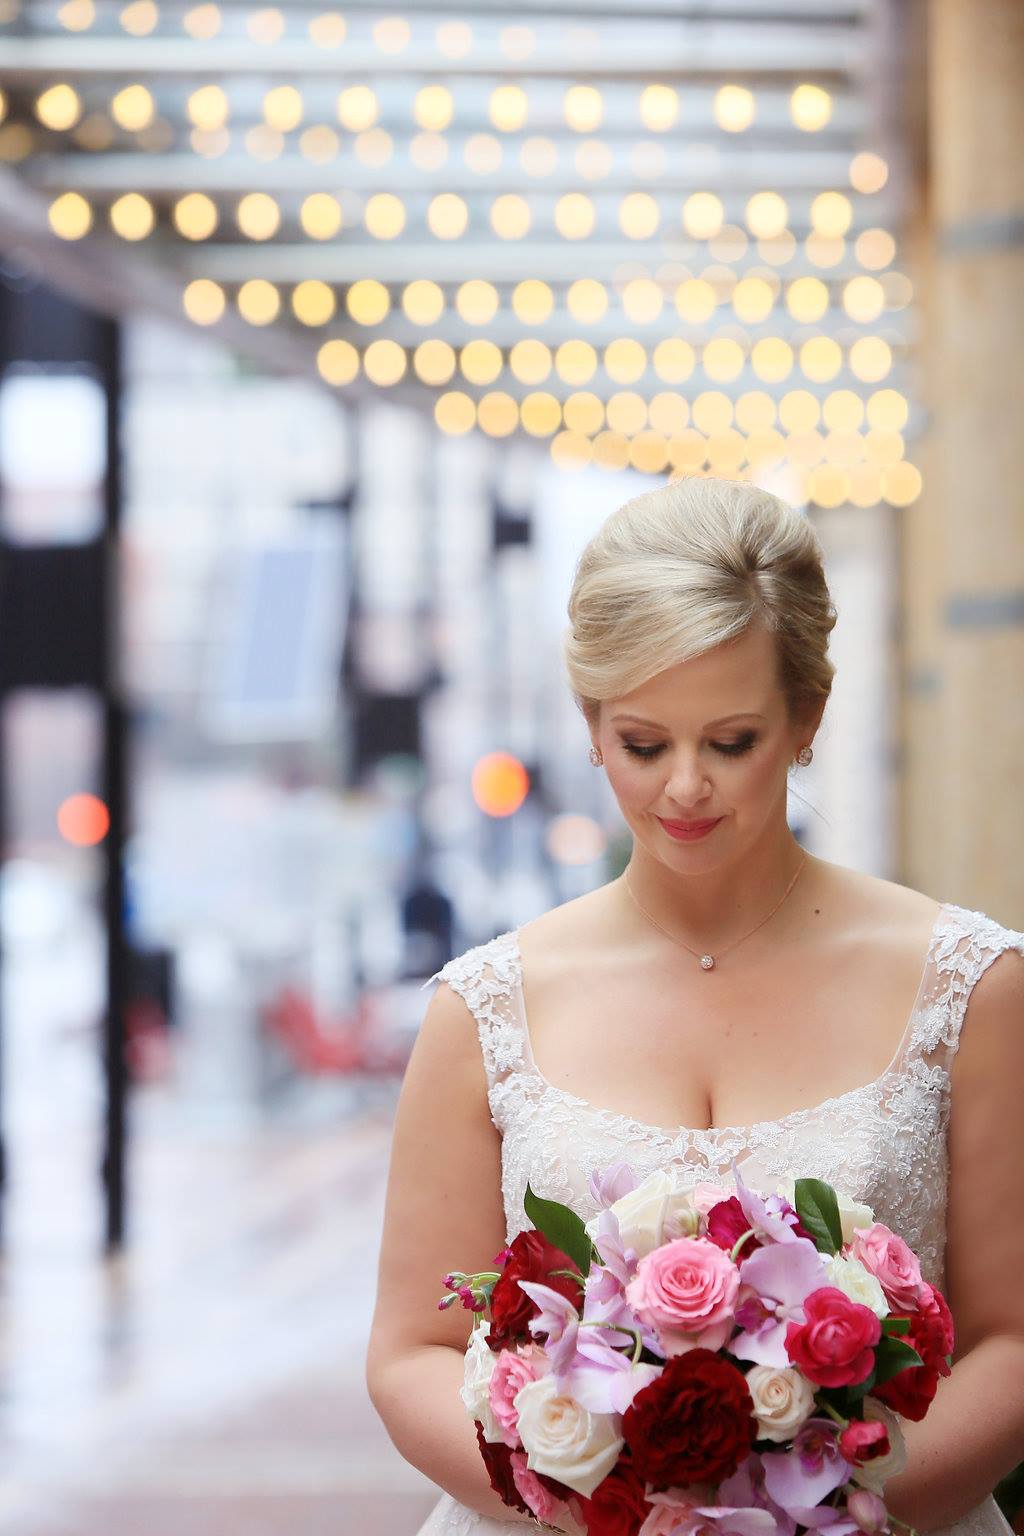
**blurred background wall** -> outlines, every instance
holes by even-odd
[[[814,852],[1022,926],[1024,571],[1020,413],[1024,10],[1010,0],[777,0],[438,6],[130,0],[0,0],[0,1165],[2,1431],[12,1452],[0,1474],[0,1527],[23,1536],[126,1532],[395,1531],[415,1530],[435,1492],[392,1448],[364,1399],[362,1373],[393,1101],[425,1005],[419,984],[450,955],[615,876],[629,841],[561,674],[559,645],[574,557],[601,519],[628,496],[677,474],[723,475],[760,483],[797,504],[820,530],[837,607],[835,693],[789,806],[793,831]]]

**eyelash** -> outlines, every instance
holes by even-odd
[[[757,739],[755,734],[740,738],[736,743],[711,743],[712,747],[721,754],[734,757],[743,755],[753,747]],[[657,756],[664,748],[660,745],[652,747],[642,747],[636,744],[623,741],[622,745],[626,752],[635,757],[644,760],[650,760]]]

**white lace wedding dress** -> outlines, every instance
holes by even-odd
[[[599,1108],[546,1082],[534,1064],[524,1010],[517,931],[506,932],[453,958],[429,980],[443,979],[464,999],[477,1021],[493,1121],[502,1135],[502,1184],[508,1241],[529,1225],[522,1205],[528,1179],[537,1194],[563,1202],[585,1219],[596,1213],[586,1189],[592,1172],[623,1158],[642,1176],[667,1163],[692,1171],[693,1182],[729,1171],[733,1156],[750,1185],[791,1175],[818,1177],[844,1189],[904,1237],[920,1257],[923,1276],[944,1291],[950,1069],[973,985],[1001,951],[1012,947],[1024,955],[1024,932],[1005,928],[986,915],[947,903],[936,917],[913,1010],[892,1061],[875,1081],[778,1119],[741,1127],[664,1129]],[[502,1536],[530,1529],[520,1521],[489,1520],[444,1492],[416,1536]],[[934,1536],[1003,1536],[1011,1530],[991,1495]]]

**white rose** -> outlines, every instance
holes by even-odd
[[[868,1395],[863,1400],[863,1417],[867,1420],[880,1420],[887,1428],[890,1446],[888,1454],[883,1457],[877,1457],[859,1467],[854,1467],[851,1473],[851,1480],[881,1495],[884,1483],[897,1476],[905,1469],[907,1462],[905,1441],[898,1415],[878,1399]]]
[[[777,1367],[756,1363],[746,1374],[746,1381],[754,1406],[753,1411],[758,1423],[758,1435],[777,1442],[790,1440],[815,1409],[814,1387],[796,1367]]]
[[[855,1201],[841,1190],[835,1190],[840,1219],[842,1240],[844,1244],[849,1243],[856,1228],[871,1226],[876,1219],[870,1207],[862,1203]],[[795,1178],[788,1178],[779,1181],[776,1187],[778,1193],[782,1194],[795,1210]]]
[[[554,1372],[525,1384],[515,1394],[514,1404],[518,1414],[518,1429],[530,1469],[556,1478],[585,1497],[590,1497],[596,1487],[614,1466],[624,1445],[620,1431],[622,1415],[593,1412],[582,1407],[570,1396],[559,1392]]]
[[[699,1219],[692,1191],[679,1188],[671,1171],[657,1168],[633,1190],[613,1203],[610,1208],[617,1217],[623,1245],[634,1249],[639,1259],[664,1243],[678,1238],[697,1236]],[[586,1224],[592,1238],[597,1232],[597,1217]]]
[[[889,1315],[890,1310],[883,1290],[878,1280],[859,1259],[837,1255],[823,1256],[825,1271],[828,1277],[828,1283],[838,1288],[852,1300],[868,1307],[881,1319]]]
[[[485,1342],[489,1324],[478,1324],[474,1326],[464,1358],[464,1378],[460,1394],[469,1417],[481,1422],[485,1441],[491,1443],[503,1442],[503,1434],[490,1406],[488,1391],[497,1356]]]

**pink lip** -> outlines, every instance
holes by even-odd
[[[724,818],[720,817],[693,823],[686,823],[672,822],[659,817],[659,821],[668,834],[679,840],[691,840],[699,838],[706,834]]]

